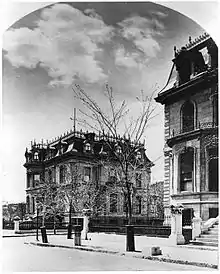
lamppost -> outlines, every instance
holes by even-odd
[[[38,223],[39,209],[37,205],[37,222],[36,235],[36,240],[39,241],[38,234]]]
[[[36,226],[37,224],[36,231],[36,240],[39,241],[39,236],[38,238],[39,234],[38,236],[38,230],[39,222],[38,224],[39,218],[39,207],[38,203],[36,204],[37,208],[37,217],[36,215],[37,219],[37,223]]]

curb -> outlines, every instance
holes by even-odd
[[[124,252],[114,251],[103,249],[96,249],[89,247],[78,247],[74,246],[72,247],[70,246],[58,245],[47,243],[26,242],[23,243],[37,246],[48,247],[56,247],[61,248],[74,249],[83,251],[87,251],[101,253],[116,255],[123,256],[127,256],[141,259],[145,259],[150,260],[163,262],[180,264],[196,266],[200,267],[204,267],[209,268],[218,269],[218,265],[206,263],[202,263],[190,261],[178,260],[162,257],[149,256],[139,255],[140,256],[130,253],[131,254]]]

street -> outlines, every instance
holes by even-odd
[[[2,268],[3,272],[19,272],[42,271],[99,271],[109,271],[107,270],[118,271],[155,270],[159,271],[180,270],[189,270],[202,271],[213,270],[211,269],[186,265],[181,265],[170,263],[159,262],[142,259],[126,257],[114,255],[92,252],[58,248],[54,247],[42,247],[23,244],[28,239],[24,237],[13,237],[9,238],[3,238],[2,243],[3,258],[2,259]]]

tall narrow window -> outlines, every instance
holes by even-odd
[[[117,194],[110,194],[110,212],[113,213],[117,213]]]
[[[217,126],[218,124],[218,94],[216,94],[218,93],[214,94],[213,99],[213,122],[214,126]]]
[[[185,103],[182,108],[182,132],[186,132],[194,130],[194,107],[193,103],[188,101],[188,102]]]
[[[34,182],[34,187],[38,186],[40,182],[40,174],[34,174],[34,180],[33,184]]]
[[[52,170],[50,169],[49,168],[48,173],[49,182],[52,182],[53,180],[52,174]]]
[[[136,214],[141,214],[142,212],[142,201],[141,197],[137,197],[136,200]]]
[[[29,213],[30,213],[30,199],[28,195],[26,198],[26,212]]]
[[[136,173],[136,186],[137,188],[141,188],[142,186],[142,174],[140,173]]]
[[[89,180],[90,182],[91,176],[91,167],[84,167],[84,181],[88,182]]]
[[[65,180],[64,176],[65,176],[64,172],[64,168],[62,165],[60,168],[60,175],[59,173],[60,177],[60,184],[64,183],[64,178]]]
[[[193,148],[189,148],[188,150],[180,155],[180,191],[187,191],[192,192],[193,188],[193,176],[194,158],[194,152]]]
[[[32,199],[32,213],[35,213],[35,200],[33,196]]]

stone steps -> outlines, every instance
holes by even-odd
[[[202,234],[201,233],[200,238],[211,238],[218,239],[218,234]]]
[[[195,245],[216,246],[215,247],[219,246],[218,245],[218,222],[216,222],[212,227],[208,229],[209,230],[203,233],[198,237],[194,240],[189,242]]]

